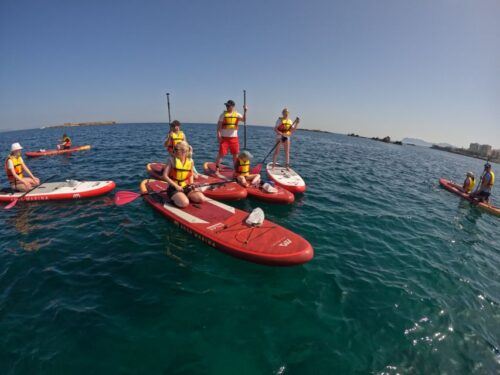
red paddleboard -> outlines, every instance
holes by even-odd
[[[288,204],[293,203],[295,198],[293,194],[285,189],[281,188],[280,186],[276,186],[277,192],[275,193],[271,193],[267,192],[260,186],[258,187],[250,186],[245,188],[247,191],[249,196],[259,200],[265,201],[269,203]],[[227,166],[221,165],[220,168],[220,174],[228,179],[233,179],[234,171]],[[216,170],[215,163],[211,162],[204,162],[204,169],[207,174],[214,175]]]
[[[83,146],[73,147],[69,149],[57,150],[42,150],[31,152],[25,152],[25,156],[34,158],[32,157],[50,156],[62,154],[66,154],[75,152],[80,151],[88,150],[92,147],[90,145],[87,145]]]
[[[93,197],[106,194],[115,188],[115,183],[112,181],[66,181],[64,182],[51,182],[42,184],[22,198],[21,201],[37,201],[60,200],[72,200]],[[5,189],[0,192],[0,201],[9,202],[23,195],[23,192],[12,192],[11,189]]]
[[[211,246],[232,256],[256,263],[274,266],[291,266],[305,263],[311,260],[314,254],[313,249],[309,242],[300,236],[278,225],[266,220],[259,227],[249,226],[245,222],[249,214],[245,212],[211,199],[201,204],[191,204],[185,208],[180,209],[173,205],[165,193],[159,193],[144,196],[145,201],[162,214],[186,231]],[[141,193],[165,191],[168,185],[166,182],[155,180],[143,180],[140,186]]]
[[[304,181],[300,175],[296,172],[290,168],[283,167],[278,164],[277,163],[273,169],[272,167],[272,163],[268,163],[266,167],[266,171],[269,178],[275,182],[276,184],[293,193],[303,193],[306,189],[306,185]]]
[[[231,182],[221,185],[202,187],[201,189],[204,195],[212,199],[230,201],[234,201],[244,199],[247,197],[247,190],[235,182]],[[146,168],[150,176],[155,179],[162,180],[162,174],[166,164],[160,163],[148,163]],[[220,182],[225,180],[211,176],[198,175],[200,176],[193,181],[198,184],[208,184]]]
[[[469,194],[462,191],[461,186],[448,180],[441,178],[439,181],[440,185],[445,189],[471,202],[478,207],[492,214],[500,216],[500,207],[496,207],[490,204],[479,202],[473,198],[471,198]]]

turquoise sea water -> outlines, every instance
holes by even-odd
[[[248,263],[223,254],[186,234],[140,200],[123,207],[114,207],[110,196],[78,202],[18,204],[13,210],[0,212],[0,374],[363,374],[404,373],[491,374],[500,372],[500,219],[479,210],[438,186],[439,176],[461,181],[466,170],[481,172],[483,161],[419,147],[391,145],[333,134],[298,132],[293,141],[293,166],[306,180],[309,190],[291,206],[275,206],[251,200],[234,203],[239,209],[263,208],[270,219],[306,237],[315,249],[315,258],[306,265],[289,268],[272,268]],[[113,179],[120,189],[137,190],[147,162],[166,160],[161,144],[166,130],[165,124],[133,124],[116,126],[74,128],[69,132],[76,144],[92,144],[93,150],[76,154],[27,161],[38,176],[58,175],[59,179]],[[62,131],[47,129],[0,133],[0,150],[4,155],[13,141],[20,141],[26,149],[50,148]],[[216,145],[214,125],[185,125],[199,171],[203,161],[215,158]],[[259,159],[273,146],[272,128],[250,127],[248,147]],[[492,196],[500,206],[499,187]],[[500,176],[500,165],[492,165]]]

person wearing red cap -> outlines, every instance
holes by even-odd
[[[233,100],[229,100],[225,103],[226,110],[220,115],[217,126],[217,136],[219,143],[219,148],[216,160],[216,173],[219,173],[220,163],[224,156],[230,151],[233,158],[233,165],[236,161],[239,153],[238,122],[246,120],[247,106],[244,107],[244,114],[242,115],[235,110],[235,103]]]

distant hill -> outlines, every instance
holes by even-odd
[[[456,147],[452,145],[447,143],[431,143],[421,139],[415,138],[404,138],[402,141],[403,144],[412,144],[417,146],[426,147],[430,147],[435,144],[441,147]]]
[[[403,144],[412,144],[417,146],[426,147],[430,147],[434,144],[425,141],[421,139],[413,138],[404,138],[402,141]]]

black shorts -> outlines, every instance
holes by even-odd
[[[167,196],[171,199],[175,194],[180,193],[173,185],[169,185],[167,189]],[[187,195],[189,195],[190,192],[193,191],[194,186],[193,185],[191,186],[188,185],[184,187],[182,192]]]
[[[482,191],[480,192],[475,196],[485,199],[483,200],[488,200],[490,196],[491,193],[489,192]]]
[[[169,185],[167,189],[167,195],[171,200],[175,194],[179,193],[179,192],[173,185]]]

